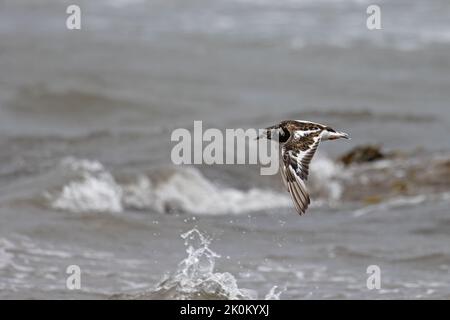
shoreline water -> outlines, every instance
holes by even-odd
[[[194,229],[211,238],[208,248],[216,253],[213,275],[231,274],[225,288],[249,288],[262,299],[272,290],[283,299],[450,299],[450,219],[448,214],[450,161],[448,137],[450,130],[450,26],[447,0],[413,1],[381,1],[383,30],[366,30],[367,1],[193,0],[93,1],[79,0],[83,18],[81,30],[66,30],[66,6],[58,0],[1,2],[0,20],[0,299],[97,299],[144,294],[159,284],[166,273],[178,287],[169,293],[178,294],[189,287],[173,280],[183,269],[178,264],[188,257],[180,235]],[[202,120],[206,128],[264,128],[285,119],[303,119],[326,124],[351,134],[351,143],[322,143],[311,165],[310,189],[313,202],[306,216],[298,217],[278,175],[261,177],[258,166],[233,165],[176,167],[170,162],[170,135],[177,128],[192,129],[193,120]],[[377,146],[384,157],[377,161],[345,165],[340,159],[359,146]],[[68,265],[79,265],[82,271],[81,290],[69,291],[66,287]],[[382,276],[381,290],[367,290],[367,266],[379,265]],[[361,156],[346,157],[351,162]]]

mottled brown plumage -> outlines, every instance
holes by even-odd
[[[306,151],[316,142],[316,138],[321,134],[322,130],[320,129],[311,129],[313,130],[317,130],[310,133],[305,134],[302,138],[298,139],[289,139],[286,143],[285,147],[291,149],[297,150]]]
[[[283,127],[287,129],[291,132],[297,131],[298,130],[305,131],[322,130],[326,128],[326,127],[322,125],[317,123],[307,122],[301,122],[294,120],[286,120],[281,122],[278,126]]]
[[[266,128],[265,136],[269,139],[277,139],[280,144],[280,170],[283,181],[292,198],[297,212],[301,215],[305,213],[310,204],[310,197],[305,184],[308,178],[309,172],[309,165],[318,147],[319,143],[323,140],[332,140],[342,138],[348,139],[348,135],[341,132],[337,132],[330,127],[320,124],[306,121],[294,120],[286,120],[281,122],[277,125]]]

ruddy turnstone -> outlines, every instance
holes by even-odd
[[[297,212],[301,215],[305,213],[310,203],[310,197],[305,182],[307,181],[309,172],[309,165],[317,149],[320,142],[324,140],[333,140],[342,138],[349,139],[348,134],[336,131],[330,127],[320,124],[307,121],[297,120],[286,120],[276,125],[266,128],[264,134],[258,138],[265,137],[268,139],[278,139],[280,147],[280,168],[282,179],[293,200]]]

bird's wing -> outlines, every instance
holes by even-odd
[[[300,215],[304,214],[310,203],[310,199],[308,191],[305,184],[308,178],[310,162],[314,155],[320,142],[320,134],[311,134],[304,136],[293,136],[281,149],[281,154],[280,169],[282,178],[292,198],[297,211]]]

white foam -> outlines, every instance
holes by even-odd
[[[231,273],[227,272],[220,273],[215,271],[215,265],[216,261],[220,256],[209,248],[211,240],[201,233],[198,229],[194,228],[181,235],[185,242],[187,257],[180,262],[177,269],[174,273],[165,276],[151,291],[133,296],[132,298],[169,299],[223,299],[234,300],[238,299],[251,300],[258,298],[258,293],[253,290],[239,288],[236,279]],[[277,286],[273,286],[269,292],[265,295],[265,300],[279,300],[281,295],[286,290],[284,289],[277,291]]]
[[[9,265],[13,263],[13,255],[10,251],[11,249],[15,249],[14,245],[9,240],[2,238],[0,238],[0,270],[5,268]]]
[[[154,182],[144,175],[138,177],[134,183],[120,185],[109,171],[105,169],[101,163],[95,161],[81,160],[69,158],[62,162],[63,168],[70,171],[68,175],[76,177],[64,186],[61,191],[54,193],[45,193],[51,208],[73,212],[104,212],[119,213],[127,209],[151,210],[163,213],[170,211],[188,212],[195,214],[213,215],[224,214],[239,214],[254,211],[259,211],[291,206],[291,201],[288,194],[259,189],[241,190],[217,186],[203,176],[197,169],[188,167],[174,170],[170,176],[162,181]]]
[[[195,228],[181,235],[185,242],[188,256],[180,262],[177,270],[172,274],[163,279],[150,294],[160,298],[181,299],[191,299],[197,297],[210,297],[233,300],[240,299],[256,299],[258,295],[254,291],[246,289],[240,289],[234,276],[227,272],[222,273],[214,272],[215,266],[215,260],[220,256],[209,248],[210,240]]]
[[[291,203],[288,195],[267,190],[253,189],[246,191],[230,188],[218,187],[208,180],[197,170],[193,168],[186,168],[172,175],[168,180],[153,187],[154,203],[154,208],[161,212],[168,206],[180,210],[200,214],[238,214],[247,212],[271,209],[290,206]]]
[[[96,161],[80,160],[69,158],[62,161],[62,167],[80,175],[76,180],[69,183],[62,188],[61,192],[55,195],[45,194],[51,203],[51,207],[61,210],[65,210],[73,212],[107,212],[118,213],[123,211],[122,200],[123,193],[121,188],[115,181],[114,177],[104,169],[102,164]]]
[[[333,161],[326,157],[317,156],[311,163],[311,178],[310,189],[328,201],[333,202],[339,201],[341,199],[343,192],[343,188],[341,180],[341,173],[343,170],[342,166]]]
[[[285,290],[286,289],[279,290],[277,293],[276,291],[278,287],[279,286],[273,286],[269,292],[265,297],[264,299],[267,300],[280,300],[281,293],[282,294]]]

